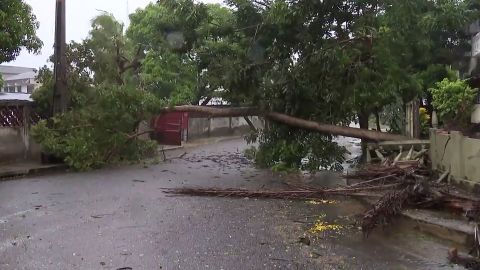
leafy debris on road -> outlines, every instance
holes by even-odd
[[[144,183],[147,181],[143,180],[133,179],[135,180],[131,180],[134,182]]]
[[[310,245],[311,243],[311,241],[309,237],[307,236],[302,236],[301,238],[300,236],[298,242],[303,244],[306,245]]]
[[[201,156],[193,155],[183,158],[183,160],[193,163],[200,163],[206,161],[214,162],[222,167],[235,167],[251,165],[253,162],[248,159],[241,153],[226,153],[224,154],[219,154],[217,155],[211,154],[207,156]],[[201,165],[204,166],[209,166],[207,165]]]
[[[470,270],[480,270],[480,260],[477,258],[472,257],[468,256],[459,255],[457,248],[453,248],[449,250],[448,254],[448,258],[451,263],[457,264],[462,266]]]
[[[364,213],[362,221],[362,230],[365,236],[369,235],[373,229],[380,225],[386,225],[391,222],[393,218],[407,208],[419,208],[454,209],[472,213],[478,212],[471,209],[480,209],[480,205],[475,199],[451,193],[445,184],[439,184],[435,181],[428,181],[431,177],[429,171],[419,163],[411,163],[399,165],[371,165],[353,174],[345,176],[347,179],[360,181],[349,185],[330,188],[290,185],[290,189],[278,190],[252,190],[229,188],[222,189],[218,188],[193,188],[189,187],[173,188],[163,188],[163,192],[172,195],[208,196],[219,197],[260,198],[311,200],[320,201],[339,196],[380,198],[373,204],[372,208]]]

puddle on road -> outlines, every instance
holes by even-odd
[[[448,250],[454,243],[429,236],[413,228],[412,224],[401,218],[394,219],[392,223],[385,227],[380,226],[366,239],[361,231],[360,224],[363,214],[368,208],[361,200],[343,197],[330,197],[321,200],[295,201],[290,202],[286,216],[299,227],[298,232],[294,237],[308,236],[312,243],[308,248],[312,259],[320,260],[319,263],[323,265],[326,258],[336,257],[340,259],[334,263],[342,265],[343,269],[463,269],[456,266],[449,265],[447,257]],[[285,177],[288,183],[299,186],[306,185],[312,186],[331,187],[338,186],[346,181],[330,171],[313,176],[303,177]]]
[[[318,261],[319,269],[436,269],[456,269],[447,264],[447,253],[451,243],[432,238],[405,225],[402,220],[395,220],[390,226],[377,228],[368,238],[364,238],[359,226],[359,221],[362,215],[367,209],[360,201],[343,197],[329,197],[322,200],[292,201],[274,201],[282,206],[280,211],[266,213],[265,219],[271,218],[276,221],[288,221],[277,225],[268,224],[264,225],[274,229],[286,243],[294,243],[300,245],[300,249],[305,252],[305,256]],[[285,188],[285,183],[294,186],[308,186],[331,187],[347,184],[346,180],[339,177],[338,173],[328,172],[320,172],[313,176],[273,174],[269,171],[264,171],[253,169],[251,164],[246,164],[240,154],[231,158],[238,161],[243,168],[247,168],[248,174],[255,174],[247,186],[249,188]],[[224,168],[234,176],[238,173],[237,166],[228,159],[224,162],[215,156],[206,160],[207,164],[217,168]],[[203,165],[204,155],[198,154],[185,157],[184,163]],[[298,244],[298,238],[308,236],[310,245]],[[326,265],[333,267],[322,267]]]
[[[335,201],[335,203],[313,203],[302,201],[291,201],[287,216],[289,220],[301,222],[295,223],[300,227],[296,236],[307,235],[311,241],[308,251],[312,258],[320,260],[320,264],[324,264],[324,259],[330,258],[334,255],[340,259],[334,263],[341,264],[342,269],[462,269],[448,264],[447,253],[453,243],[431,237],[412,229],[412,225],[400,218],[395,220],[388,226],[384,228],[380,226],[367,238],[362,234],[359,223],[362,215],[366,208],[361,202],[354,199],[339,199],[327,201]]]

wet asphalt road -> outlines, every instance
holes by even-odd
[[[161,188],[187,186],[216,187],[239,187],[253,189],[279,189],[287,183],[301,180],[274,175],[268,171],[254,169],[242,155],[245,145],[242,140],[232,140],[191,150],[182,158],[158,164],[128,166],[83,173],[66,173],[0,182],[0,269],[122,269],[211,269],[452,269],[444,262],[449,243],[442,243],[411,230],[405,230],[399,221],[393,228],[377,232],[365,241],[354,223],[355,215],[364,211],[363,205],[355,201],[344,200],[331,204],[316,205],[301,201],[294,201],[191,197],[169,197],[162,193]],[[341,230],[311,234],[307,232],[319,219],[343,226]],[[311,245],[300,244],[297,239],[305,234],[309,235]],[[323,175],[310,181],[332,181],[335,176]]]

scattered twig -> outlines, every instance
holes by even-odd
[[[455,248],[449,250],[448,254],[448,258],[451,263],[457,264],[462,266],[470,270],[480,270],[480,261],[476,258],[464,256],[462,256],[458,254],[458,250]]]
[[[389,192],[382,197],[373,207],[373,208],[366,212],[364,215],[362,223],[362,230],[365,236],[369,235],[377,225],[383,224],[384,225],[390,221],[394,217],[402,211],[407,201],[412,194],[409,188],[399,191],[393,191]]]
[[[439,184],[443,182],[447,177],[450,173],[450,170],[448,170],[444,172],[439,178],[436,182]]]
[[[369,185],[373,183],[380,182],[380,181],[384,181],[390,178],[393,178],[397,180],[399,179],[393,174],[389,174],[391,175],[388,175],[372,179],[373,180],[364,181],[354,184],[348,186],[351,187],[355,187]]]

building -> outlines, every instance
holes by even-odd
[[[0,92],[7,93],[18,93],[31,94],[34,90],[38,88],[39,84],[36,80],[37,70],[33,68],[0,65],[0,73],[4,82],[3,81],[3,86],[0,86]]]
[[[470,79],[470,84],[476,88],[480,88],[480,66],[478,65],[480,57],[480,20],[475,21],[477,22],[472,23],[469,27],[468,32],[472,37],[471,46],[472,46],[470,66],[467,75]],[[471,116],[471,123],[476,124],[478,128],[480,124],[480,90],[475,101],[474,109]]]

